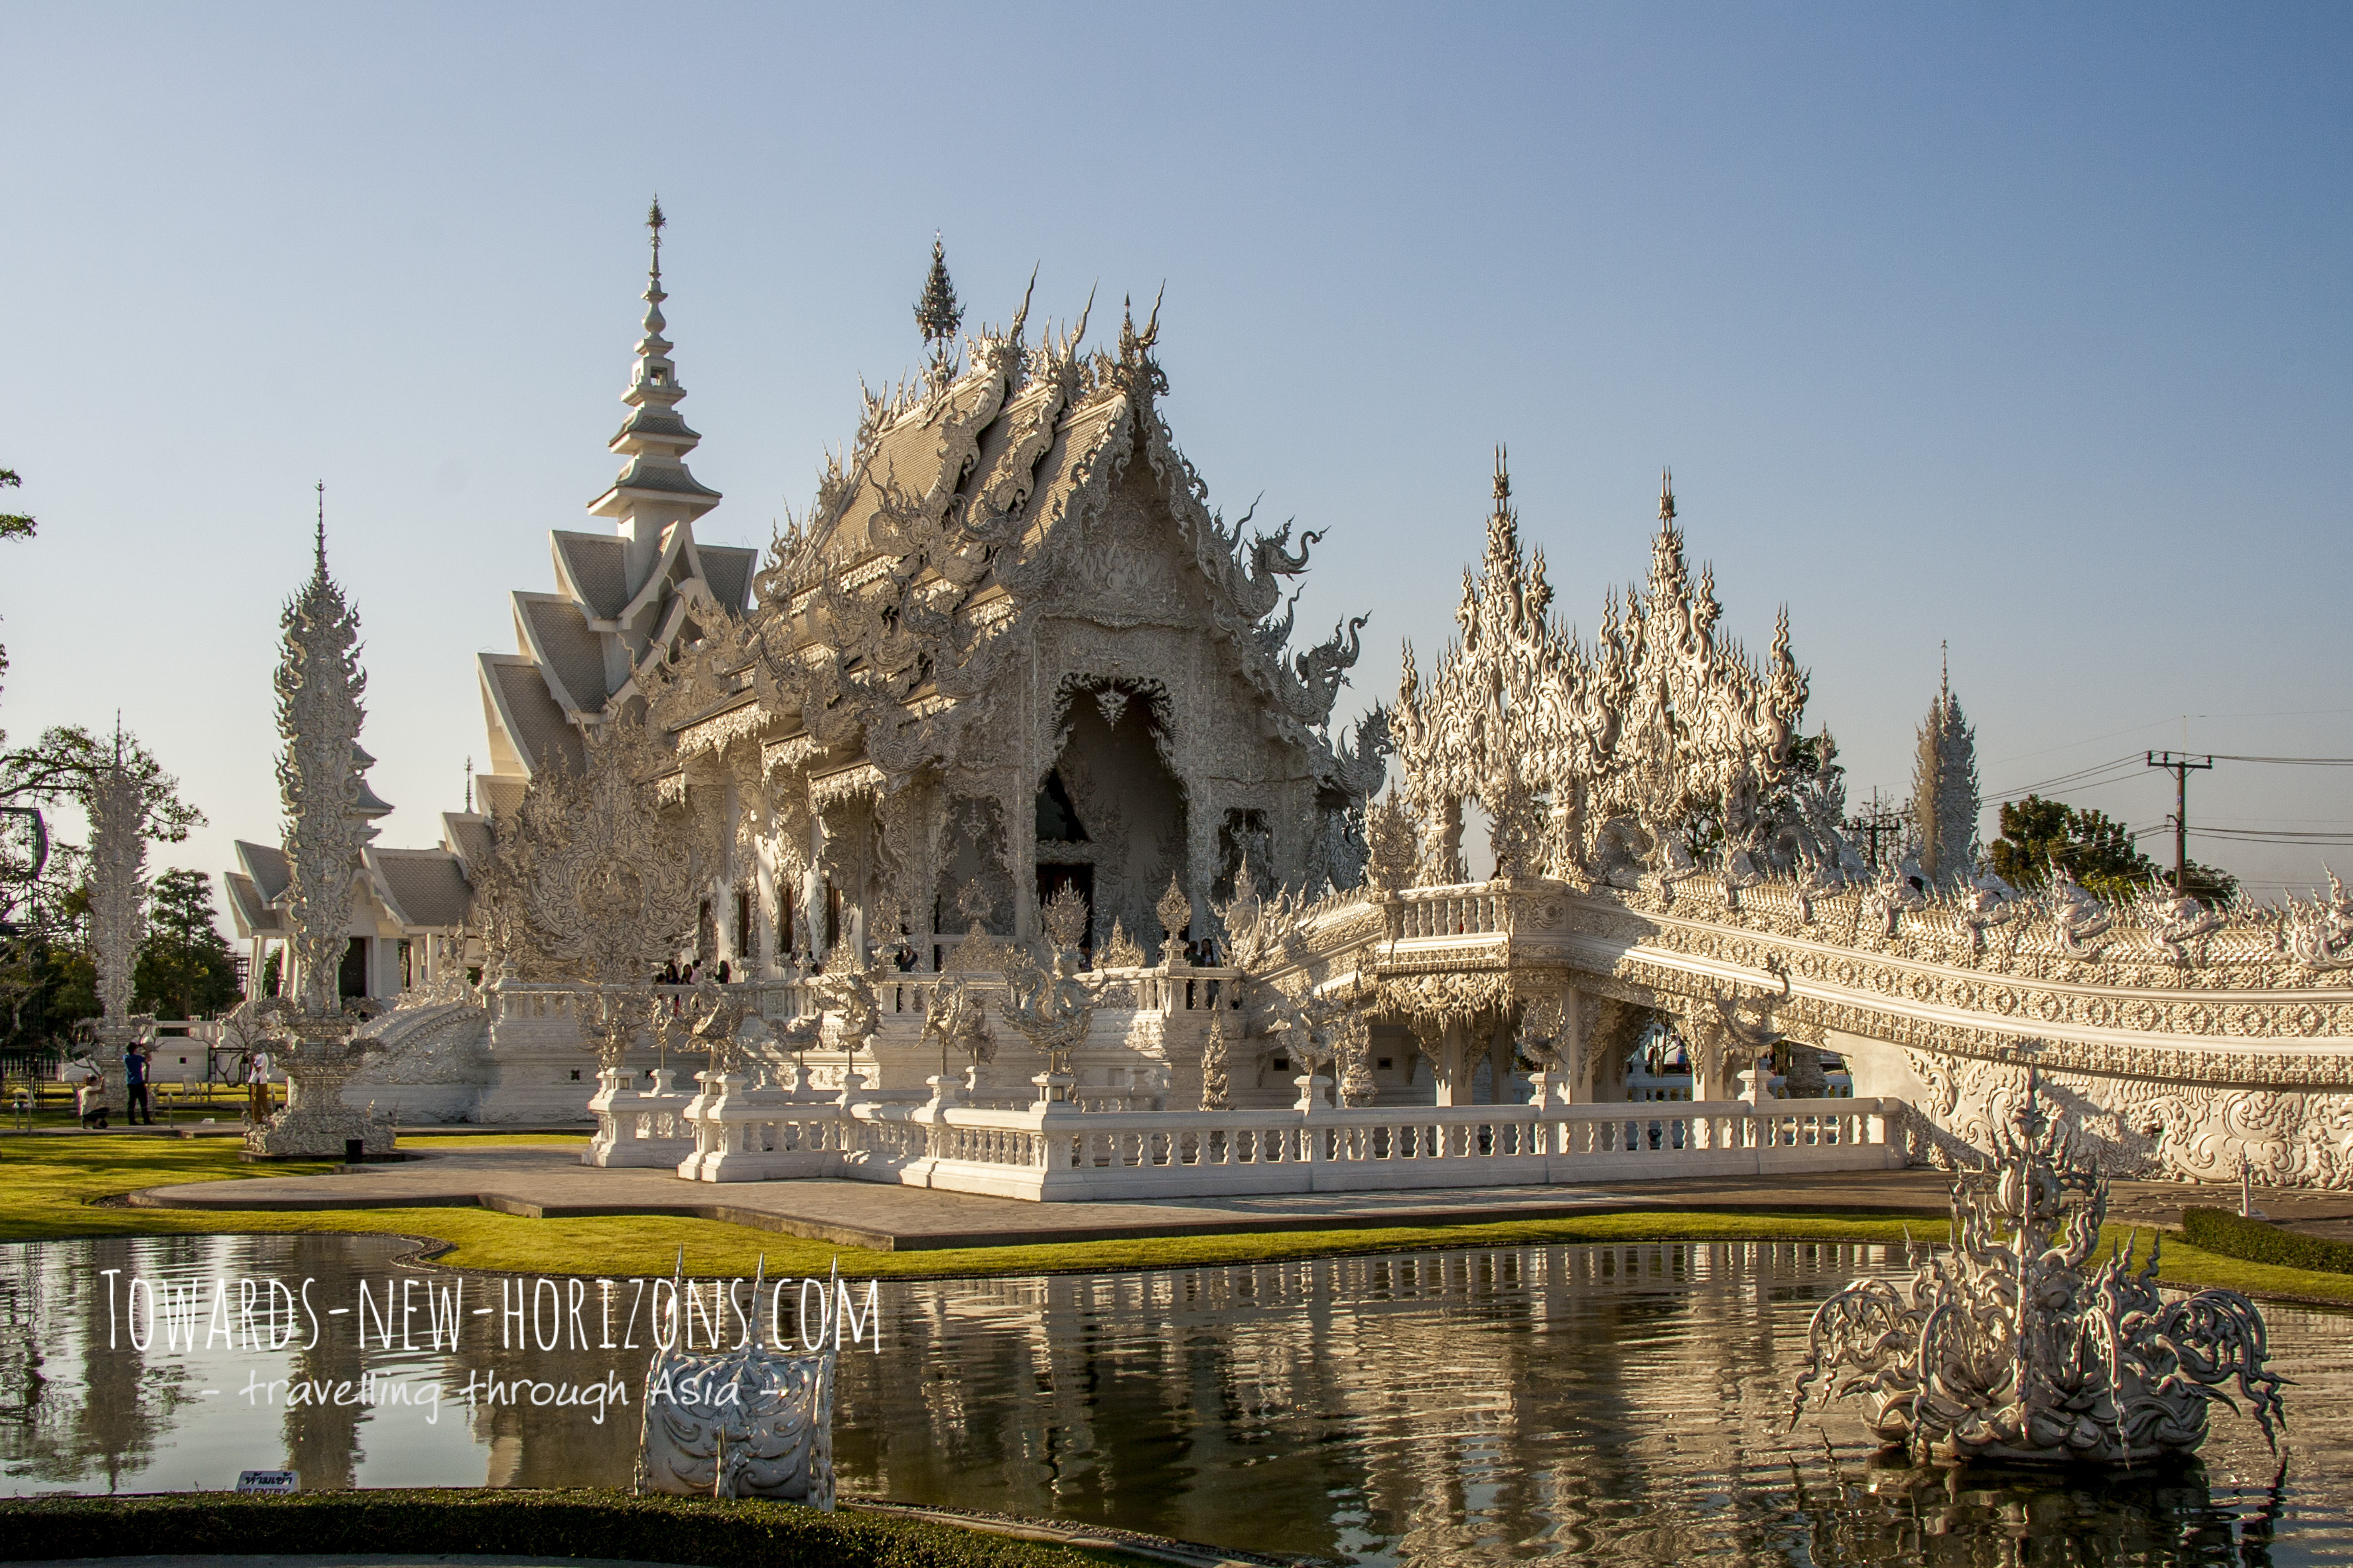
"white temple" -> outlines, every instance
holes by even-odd
[[[613,531],[554,532],[554,592],[513,595],[517,652],[480,659],[491,769],[432,850],[360,849],[343,989],[396,1004],[369,1031],[377,1055],[345,1091],[413,1118],[544,1122],[598,1116],[597,1163],[672,1163],[697,1181],[838,1173],[1033,1197],[1418,1185],[1870,1166],[1969,1158],[2036,1068],[2118,1164],[2182,1176],[2353,1185],[2353,900],[2221,911],[2161,895],[2112,908],[2066,881],[2028,895],[1967,874],[1976,806],[1970,738],[1948,688],[1922,757],[1928,874],[1873,876],[1842,834],[1843,785],[1828,737],[1802,734],[1807,686],[1785,618],[1761,664],[1723,637],[1713,577],[1690,573],[1672,494],[1663,485],[1647,580],[1582,645],[1555,620],[1543,558],[1525,555],[1500,459],[1482,562],[1464,577],[1456,642],[1349,732],[1331,723],[1364,619],[1298,648],[1286,589],[1321,536],[1225,521],[1162,417],[1157,313],[1089,353],[1084,329],[964,332],[940,258],[918,314],[932,356],[918,380],[867,405],[809,511],[765,552],[698,545],[694,524],[722,500],[686,468],[697,442],[662,322],[659,216],[615,483],[588,505]],[[285,934],[285,855],[241,843],[231,908],[256,956]],[[681,996],[650,984],[665,959],[726,960],[736,984]],[[1467,802],[1493,823],[1493,879],[1466,882],[1461,844]],[[691,1094],[671,1050],[707,1066]]]

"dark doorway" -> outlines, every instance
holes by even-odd
[[[339,967],[338,983],[338,995],[343,997],[365,997],[368,994],[368,938],[354,937],[350,940]]]
[[[1040,843],[1062,842],[1078,843],[1087,842],[1089,838],[1059,771],[1051,771],[1037,795],[1035,805],[1035,836]]]
[[[1063,889],[1073,886],[1087,901],[1090,914],[1087,929],[1081,939],[1080,950],[1088,965],[1092,967],[1095,868],[1092,864],[1039,864],[1037,868],[1037,896],[1041,913],[1045,903]]]

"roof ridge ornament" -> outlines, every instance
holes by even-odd
[[[930,355],[926,375],[934,387],[944,384],[954,375],[954,344],[965,312],[956,297],[944,259],[944,242],[941,233],[935,229],[930,266],[923,287],[913,308],[914,318]]]
[[[1662,466],[1658,520],[1663,523],[1672,523],[1677,514],[1672,483],[1672,473],[1670,468]]]
[[[1145,329],[1138,334],[1133,321],[1131,296],[1123,296],[1124,319],[1120,344],[1121,363],[1131,363],[1144,355],[1157,343],[1158,314],[1165,294],[1165,281],[1155,297]]]
[[[649,233],[649,254],[641,337],[635,345],[636,362],[621,400],[631,411],[607,447],[624,462],[615,482],[588,505],[592,514],[626,520],[638,502],[625,492],[694,508],[694,516],[718,503],[721,495],[694,479],[683,459],[701,441],[675,410],[687,393],[680,383],[661,307],[669,296],[661,284],[660,255],[667,218],[657,195],[649,204],[644,222]],[[661,508],[651,519],[657,532],[676,520],[673,508]]]

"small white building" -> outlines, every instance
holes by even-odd
[[[474,879],[491,851],[488,816],[469,812],[442,814],[442,844],[433,848],[363,847],[356,858],[349,942],[343,961],[338,991],[346,997],[388,1000],[441,979],[440,965],[480,963],[479,952],[468,953],[465,932]],[[280,963],[279,994],[290,994],[291,930],[288,921],[289,860],[280,847],[241,840],[235,843],[238,868],[224,873],[227,905],[238,940],[247,944],[251,984],[261,989],[273,954]],[[394,809],[363,783],[359,814],[372,820]],[[375,760],[355,748],[360,769]]]

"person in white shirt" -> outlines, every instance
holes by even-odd
[[[269,1083],[270,1063],[268,1052],[255,1052],[250,1058],[248,1079],[249,1092],[248,1116],[252,1124],[258,1126],[268,1121],[272,1113],[271,1097]]]

